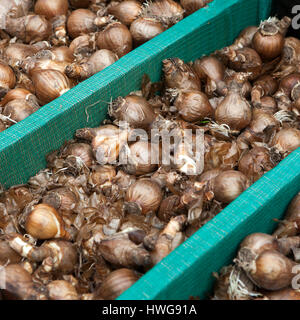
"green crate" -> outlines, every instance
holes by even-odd
[[[72,138],[75,130],[88,126],[97,126],[106,116],[108,103],[119,95],[123,96],[139,88],[143,74],[147,73],[154,82],[161,77],[161,61],[166,58],[177,57],[190,61],[230,44],[242,29],[250,25],[257,25],[262,20],[268,17],[272,0],[215,0],[209,5],[183,20],[165,32],[123,57],[114,64],[75,87],[59,98],[53,101],[23,121],[0,133],[0,183],[7,187],[17,184],[24,183],[46,165],[45,155],[58,148],[67,140]],[[216,217],[151,270],[119,298],[122,299],[186,299],[191,295],[198,295],[202,297],[210,290],[212,283],[211,271],[217,271],[224,265],[229,263],[234,254],[239,241],[246,235],[255,231],[270,231],[273,226],[272,218],[279,218],[287,204],[300,187],[300,151],[296,151],[239,197]]]

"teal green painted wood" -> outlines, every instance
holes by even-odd
[[[45,166],[45,155],[61,146],[64,141],[72,138],[76,129],[88,126],[97,126],[106,116],[108,102],[120,95],[126,95],[131,91],[139,89],[142,76],[147,72],[153,81],[158,80],[161,74],[161,61],[165,58],[176,56],[188,61],[230,44],[242,29],[250,25],[257,25],[261,20],[266,18],[270,12],[271,0],[215,0],[205,8],[188,17],[159,36],[130,53],[108,68],[80,84],[59,98],[45,106],[31,116],[0,134],[0,182],[7,187],[24,182]],[[150,271],[120,297],[120,299],[186,299],[191,295],[198,295],[202,297],[211,289],[212,281],[211,272],[217,271],[231,260],[240,241],[246,235],[255,231],[270,231],[274,225],[271,218],[277,218],[281,216],[287,204],[300,188],[300,150],[292,154],[273,170],[255,184],[205,226]]]

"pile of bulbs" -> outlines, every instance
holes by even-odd
[[[111,0],[1,0],[0,23],[0,100],[0,132],[31,115],[43,105],[60,96],[79,82],[91,76],[112,64],[136,47],[153,38],[188,15],[203,7],[213,0],[182,0],[177,2],[172,0],[155,0],[151,2],[135,0],[127,0],[123,1]]]
[[[100,127],[78,129],[75,134],[74,140],[67,142],[58,150],[47,156],[48,167],[30,179],[26,185],[14,186],[0,194],[0,229],[2,233],[0,245],[0,263],[4,265],[6,290],[2,292],[4,298],[16,297],[23,299],[114,299],[127,289],[143,274],[160,261],[217,214],[252,184],[300,145],[300,69],[300,40],[293,38],[284,38],[291,20],[286,17],[281,20],[271,18],[261,23],[259,27],[247,27],[232,45],[188,64],[178,58],[170,58],[163,61],[163,77],[161,82],[152,83],[145,74],[140,90],[118,98],[109,105],[109,118]],[[180,138],[187,128],[192,132],[191,148],[171,140],[169,164],[151,162],[152,139],[129,139],[141,128],[146,132],[172,132]],[[191,175],[200,155],[194,152],[197,148],[197,130],[202,130],[204,151],[203,158],[204,166],[202,171]],[[158,160],[162,158],[164,152],[159,139],[157,145]]]
[[[248,236],[241,242],[237,256],[234,260],[234,264],[223,268],[217,278],[213,300],[300,300],[299,281],[300,270],[299,266],[300,258],[300,193],[291,202],[286,212],[284,220],[280,222],[279,226],[272,235],[261,233],[254,233]]]

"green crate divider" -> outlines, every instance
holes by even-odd
[[[64,141],[72,138],[76,129],[88,126],[97,126],[106,116],[108,102],[118,96],[126,95],[131,91],[139,89],[142,76],[147,72],[153,81],[159,80],[161,73],[161,60],[170,57],[180,57],[186,61],[190,61],[230,44],[242,29],[250,25],[257,25],[262,20],[268,17],[272,0],[215,0],[205,8],[193,14],[152,40],[133,51],[108,68],[85,81],[42,108],[31,116],[0,134],[0,183],[7,187],[25,182],[45,166],[45,155],[61,146]],[[270,231],[274,225],[271,219],[280,217],[288,203],[298,190],[300,185],[300,150],[293,153],[278,166],[267,174],[244,193],[217,216],[145,275],[118,299],[186,299],[191,295],[197,295],[203,298],[212,286],[211,272],[217,271],[224,265],[228,264],[234,255],[238,244],[245,235],[257,231]]]

